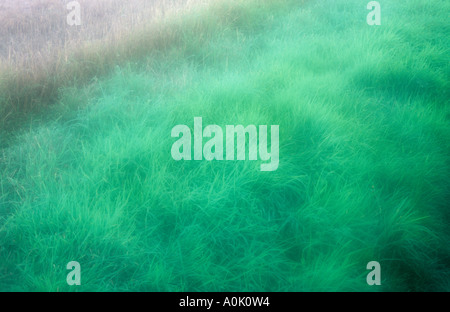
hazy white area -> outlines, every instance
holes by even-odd
[[[201,3],[209,2],[205,0],[79,0],[81,11],[81,26],[68,26],[67,21],[67,16],[70,12],[66,6],[69,0],[0,0],[0,61],[11,63],[26,63],[29,59],[51,54],[54,49],[68,49],[81,43],[93,40],[100,40],[106,37],[117,37],[132,30],[136,27],[141,27],[156,18],[161,18],[168,14],[177,14],[188,7]]]

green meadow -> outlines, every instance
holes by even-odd
[[[64,65],[50,69],[31,84],[16,74],[0,72],[0,291],[450,291],[450,108],[449,104],[450,48],[449,0],[381,1],[381,26],[367,25],[367,1],[345,0],[304,1],[278,0],[219,1],[165,18],[155,28],[132,32],[111,48],[90,46],[90,50],[72,54]],[[277,171],[260,171],[261,161],[176,161],[171,157],[172,127],[183,124],[193,128],[194,117],[202,117],[204,125],[279,125],[279,165]],[[81,266],[81,286],[68,286],[66,264],[76,260]],[[370,260],[381,264],[381,285],[368,286],[366,279]]]

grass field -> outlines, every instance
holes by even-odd
[[[285,0],[217,0],[190,6],[137,25],[128,33],[118,26],[112,36],[86,38],[83,32],[71,42],[49,48],[43,45],[39,63],[33,50],[9,59],[4,52],[0,70],[0,291],[450,291],[450,161],[449,50],[450,26],[448,22],[449,0],[380,1],[382,15],[381,26],[367,26],[367,2],[352,0],[297,1]],[[202,116],[204,125],[280,125],[280,161],[277,171],[260,172],[260,161],[174,161],[170,153],[173,142],[170,129],[179,124],[192,125],[195,117]],[[81,286],[68,286],[66,263],[77,260],[81,266]],[[366,264],[377,260],[381,266],[382,285],[368,286]]]

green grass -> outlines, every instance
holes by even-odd
[[[171,42],[159,43],[144,53],[139,42],[132,46],[128,62],[119,62],[105,75],[81,84],[61,85],[48,107],[28,116],[26,127],[8,134],[8,145],[0,151],[0,291],[364,291],[449,291],[450,240],[448,204],[450,200],[449,51],[448,1],[382,1],[382,26],[372,28],[366,24],[366,3],[354,0],[296,2],[292,1],[232,1],[221,18],[199,11],[173,23]],[[203,118],[203,124],[280,125],[280,165],[275,172],[260,172],[258,161],[174,161],[171,157],[171,128],[180,123],[192,126],[195,115]],[[82,286],[66,285],[66,264],[73,259],[81,264]],[[366,285],[366,264],[373,259],[381,264],[382,286]]]

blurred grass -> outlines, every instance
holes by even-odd
[[[28,122],[30,117],[40,113],[57,100],[59,89],[66,86],[83,85],[111,72],[115,66],[137,59],[142,59],[149,51],[157,49],[163,53],[168,45],[181,48],[185,36],[194,37],[194,32],[207,34],[206,25],[201,25],[204,20],[200,19],[200,24],[196,20],[186,21],[185,14],[178,14],[183,11],[201,11],[196,14],[218,15],[225,19],[229,19],[229,13],[225,7],[206,9],[207,13],[203,10],[208,2],[202,5],[195,1],[163,1],[158,4],[139,0],[129,2],[104,0],[90,1],[80,1],[82,10],[82,26],[70,27],[66,24],[67,9],[60,2],[52,0],[41,0],[24,7],[19,5],[0,11],[0,18],[4,24],[0,31],[0,40],[4,42],[0,49],[0,129],[1,137],[0,146],[7,144],[8,133],[13,132]],[[223,12],[215,11],[225,8]]]
[[[382,27],[370,27],[365,24],[366,8],[358,1],[235,1],[220,2],[165,21],[149,31],[135,32],[100,54],[101,42],[79,52],[72,66],[70,62],[46,74],[24,101],[17,99],[16,116],[7,109],[0,116],[14,120],[34,116],[21,131],[11,131],[0,156],[0,290],[40,291],[449,291],[449,241],[450,163],[448,28],[449,1],[382,1]],[[170,155],[172,126],[179,124],[192,126],[195,115],[203,117],[203,124],[280,124],[280,165],[276,172],[259,172],[257,162],[174,162]],[[366,264],[374,259],[382,264],[382,286],[370,288],[366,283]],[[81,263],[82,286],[67,287],[65,265],[72,259]],[[39,114],[30,115],[25,105],[32,102],[53,104]],[[46,79],[56,82],[45,94]],[[7,79],[11,85],[5,91],[22,85]],[[0,93],[8,101],[13,97],[7,91]]]

